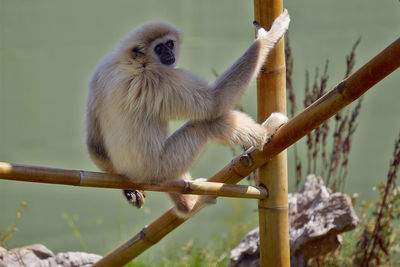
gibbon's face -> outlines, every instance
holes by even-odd
[[[127,36],[123,39],[121,44],[117,51],[117,53],[120,62],[130,64],[134,63],[136,67],[141,66],[145,67],[150,63],[160,64],[169,67],[174,68],[177,63],[179,57],[181,37],[181,31],[173,25],[166,22],[157,22],[157,21],[141,25],[134,30]]]
[[[167,66],[173,67],[176,65],[178,57],[178,43],[176,39],[173,35],[168,34],[168,35],[156,39],[151,43],[149,51],[151,55],[152,58],[157,62]]]
[[[165,65],[170,65],[174,63],[175,63],[175,57],[173,49],[174,49],[174,43],[172,40],[168,40],[168,41],[164,43],[160,43],[156,45],[154,49],[154,53],[158,56],[160,62]]]

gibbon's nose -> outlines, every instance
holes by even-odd
[[[172,52],[168,52],[164,54],[161,58],[161,63],[167,65],[173,65],[171,64],[175,63],[175,58],[173,53]]]

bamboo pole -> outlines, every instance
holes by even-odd
[[[248,175],[257,168],[263,165],[270,159],[288,147],[314,129],[350,103],[358,98],[375,84],[394,71],[400,66],[400,38],[394,42],[346,79],[340,83],[330,91],[278,129],[271,141],[265,145],[263,151],[260,151],[252,148],[234,159],[226,166],[207,181],[213,182],[236,183]],[[100,261],[93,265],[94,267],[105,266],[122,266],[156,243],[169,233],[186,221],[187,219],[178,218],[171,208],[147,226],[139,233],[106,255]]]
[[[270,193],[268,197],[258,202],[260,247],[260,266],[290,266],[289,228],[288,215],[288,188],[287,165],[287,156],[286,149],[269,160],[268,164],[259,167],[258,175],[259,185],[264,186],[268,189]],[[268,56],[266,63],[257,79],[257,88],[258,120],[261,124],[272,112],[278,112],[286,114],[286,72],[284,48],[284,41],[283,37],[275,46]],[[283,0],[254,0],[254,12],[255,20],[266,29],[270,28],[275,18],[279,16],[283,10]]]
[[[207,195],[229,197],[261,199],[267,197],[267,189],[257,186],[237,185],[209,182],[191,181],[179,179],[167,182],[160,185],[156,184],[134,183],[124,176],[120,175],[74,170],[70,170],[42,167],[16,164],[12,164],[4,162],[0,162],[0,179],[4,179],[21,181],[58,184],[78,186],[108,188],[133,189],[150,191],[169,192],[184,194],[188,194]]]

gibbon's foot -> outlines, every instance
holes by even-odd
[[[199,195],[180,195],[181,202],[184,199],[184,203],[180,203],[176,201],[173,200],[175,204],[175,205],[174,209],[177,216],[181,218],[186,219],[192,216],[205,206],[215,204],[217,200],[215,196]],[[170,194],[171,199],[174,199],[173,194]]]
[[[181,218],[187,218],[191,216],[194,212],[194,208],[198,196],[196,195],[192,195],[188,194],[184,195],[175,193],[168,193],[169,196],[174,204],[174,209],[177,216]]]
[[[215,196],[204,195],[200,196],[200,194],[197,199],[197,202],[201,202],[207,204],[205,205],[212,204],[216,204],[217,202],[217,200]],[[193,181],[200,182],[207,182],[207,178],[197,178]]]
[[[202,195],[203,196],[199,196],[198,200],[199,204],[197,205],[203,205],[199,203],[204,203],[204,205],[202,206],[209,205],[213,205],[217,203],[217,198],[216,196]]]
[[[145,200],[146,194],[144,191],[140,190],[123,190],[123,193],[129,203],[138,208],[142,208],[144,204]]]
[[[273,135],[277,130],[278,128],[288,121],[288,117],[283,114],[278,112],[273,112],[262,124],[262,125],[266,130],[267,135],[266,139],[266,143],[268,143]]]

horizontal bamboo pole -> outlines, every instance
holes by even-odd
[[[258,186],[236,185],[211,182],[189,181],[180,179],[167,182],[162,185],[138,183],[134,183],[124,176],[120,175],[74,170],[69,170],[16,164],[12,164],[4,162],[0,162],[0,179],[4,179],[21,181],[58,184],[91,187],[130,189],[165,192],[170,192],[184,194],[209,195],[227,197],[246,198],[261,199],[267,197],[267,190],[263,187]]]
[[[393,43],[368,62],[345,80],[340,83],[330,91],[303,111],[290,120],[277,131],[269,143],[265,145],[263,151],[254,149],[250,149],[243,154],[235,158],[224,168],[209,179],[210,182],[232,183],[236,183],[245,177],[257,168],[265,164],[268,160],[282,151],[314,129],[319,125],[328,119],[348,104],[355,100],[374,85],[395,70],[400,66],[400,38]],[[94,267],[105,266],[122,266],[137,256],[150,247],[187,220],[177,217],[173,209],[171,208],[147,226],[139,233],[115,249],[105,256],[98,262],[93,265]]]

